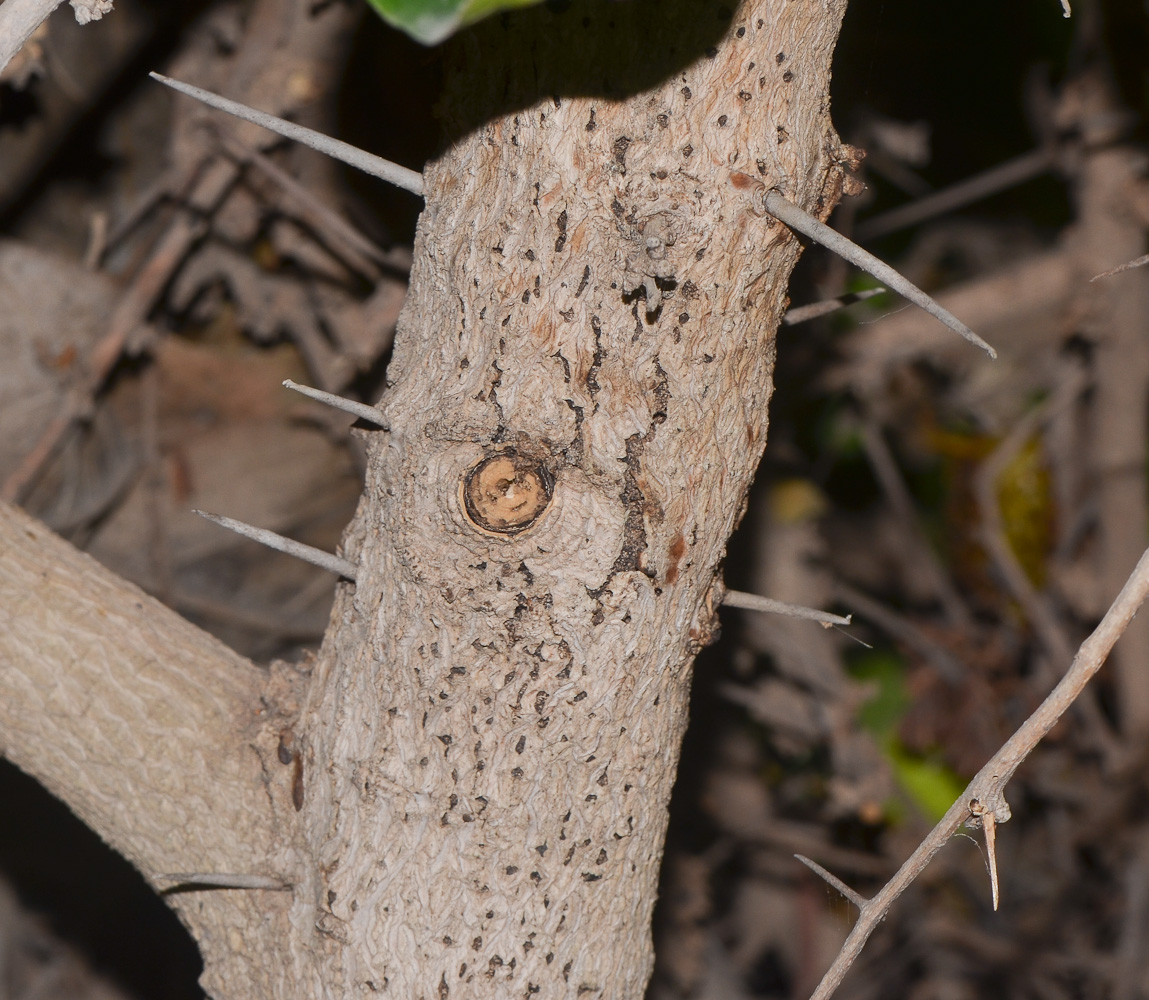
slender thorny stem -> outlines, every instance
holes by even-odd
[[[859,918],[835,960],[812,995],[811,1000],[829,1000],[873,932],[893,904],[963,823],[993,831],[1011,817],[1003,791],[1019,766],[1068,709],[1106,660],[1107,656],[1149,594],[1149,550],[1145,551],[1127,582],[1093,633],[1082,643],[1067,673],[1026,721],[976,775],[959,798],[880,892],[860,906]]]

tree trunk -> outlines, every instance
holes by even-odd
[[[277,671],[261,694],[246,680],[252,669],[212,647],[204,664],[175,670],[153,651],[129,669],[135,683],[101,687],[98,708],[112,718],[123,701],[139,715],[113,742],[157,766],[119,769],[122,752],[99,753],[104,727],[85,736],[93,705],[75,671],[116,672],[114,645],[92,659],[48,644],[44,633],[74,635],[75,614],[30,631],[59,593],[21,601],[40,576],[10,565],[64,549],[7,511],[4,535],[37,534],[0,571],[7,636],[0,647],[0,717],[4,752],[44,782],[146,872],[240,872],[284,879],[293,890],[214,890],[171,897],[205,952],[205,987],[218,998],[312,998],[375,994],[400,998],[642,996],[651,968],[650,920],[677,756],[686,722],[691,659],[715,635],[721,561],[765,442],[776,329],[799,242],[761,207],[770,187],[822,218],[839,198],[846,155],[828,121],[829,64],[845,1],[752,0],[733,13],[720,2],[574,4],[563,14],[536,10],[489,22],[458,40],[443,114],[453,141],[428,169],[410,290],[381,407],[389,429],[368,434],[367,490],[343,548],[359,568],[357,584],[342,586],[300,710],[291,671]],[[187,651],[193,631],[125,589],[99,595],[97,607],[144,606],[115,639],[152,630]],[[37,712],[74,741],[66,777],[47,750],[56,734],[14,724]],[[56,713],[42,692],[56,683],[76,695]],[[169,729],[160,735],[152,712],[166,705]]]

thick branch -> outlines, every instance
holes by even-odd
[[[0,6],[0,72],[4,69],[31,35],[63,0],[8,0]]]
[[[15,507],[0,502],[0,752],[60,797],[91,827],[148,875],[167,872],[253,871],[264,863],[273,819],[256,755],[248,746],[258,721],[263,672],[135,587],[118,578]]]

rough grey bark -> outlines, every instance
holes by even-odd
[[[823,218],[840,195],[847,155],[828,122],[828,67],[845,0],[751,0],[736,11],[707,0],[685,4],[575,4],[562,16],[540,10],[490,22],[459,40],[443,114],[453,142],[426,171],[427,202],[417,236],[411,285],[381,406],[390,432],[369,432],[367,489],[343,551],[360,566],[357,586],[343,585],[298,719],[284,678],[260,705],[266,716],[242,751],[220,736],[220,753],[245,755],[264,801],[246,818],[228,817],[230,845],[258,824],[247,871],[287,877],[294,889],[184,895],[178,909],[204,947],[207,988],[218,997],[314,998],[377,994],[399,998],[641,996],[651,968],[650,917],[695,654],[715,633],[722,557],[765,443],[776,329],[799,243],[761,207],[769,187]],[[94,826],[131,856],[134,816],[88,813]],[[35,741],[16,749],[30,772],[40,775]],[[175,868],[217,870],[210,853]],[[162,797],[151,808],[166,823]]]

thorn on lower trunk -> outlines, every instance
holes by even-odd
[[[729,590],[724,593],[722,601],[724,605],[749,610],[778,614],[815,621],[828,625],[849,625],[852,621],[852,616],[841,616],[812,608],[780,601],[744,592]]]
[[[887,286],[915,304],[972,343],[986,351],[992,359],[998,357],[995,349],[938,303],[897,271],[839,233],[811,216],[773,190],[766,192],[765,209],[793,230],[801,233],[869,273]]]
[[[282,385],[312,399],[355,416],[385,430],[388,429],[378,410],[366,404],[315,388],[297,383],[290,379],[285,379]]]
[[[357,567],[349,561],[326,551],[293,540],[266,529],[259,528],[231,518],[195,509],[194,513],[237,533],[275,550],[283,552],[341,576],[352,582],[357,582]]]
[[[173,883],[172,888],[182,885],[232,889],[260,889],[276,891],[283,891],[292,889],[292,884],[282,879],[260,875],[237,873],[171,873],[154,875],[157,880]]]
[[[205,104],[315,149],[329,156],[419,196],[424,195],[423,181],[421,173],[372,154],[347,143],[197,87],[170,78],[152,71],[150,77]]]
[[[789,309],[783,316],[781,321],[783,325],[791,326],[806,322],[834,312],[856,303],[886,292],[884,287],[863,290],[799,307]]]

